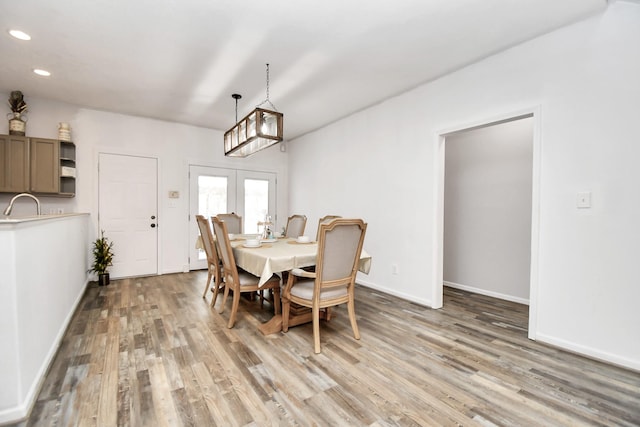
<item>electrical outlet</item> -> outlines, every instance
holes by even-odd
[[[398,275],[399,273],[399,271],[398,264],[394,263],[391,267],[392,267],[392,274],[394,275]]]

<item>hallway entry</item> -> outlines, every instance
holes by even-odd
[[[530,290],[533,151],[533,117],[525,118],[448,134],[445,141],[443,285],[489,296],[525,304],[529,303]]]

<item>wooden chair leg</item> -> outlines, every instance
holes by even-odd
[[[355,300],[351,299],[348,302],[348,312],[355,339],[358,340],[360,339],[360,335],[356,320],[355,311],[355,306],[354,301]]]
[[[213,295],[212,300],[210,304],[211,307],[214,307],[215,304],[221,287],[222,281],[222,275],[218,265],[217,267],[216,265],[214,272],[213,278],[214,284]]]
[[[266,288],[268,289],[259,289],[258,293],[260,300],[260,307],[262,310],[264,303],[265,300],[269,301],[273,301],[269,298],[273,298],[273,293],[272,289]]]
[[[225,306],[227,301],[229,292],[229,288],[230,288],[228,284],[226,284],[225,287],[223,299],[221,306],[219,310],[219,312],[221,315],[224,311]]]
[[[232,310],[229,319],[228,324],[228,328],[233,328],[239,305],[241,292],[237,289],[234,293],[232,306]]]
[[[314,352],[317,354],[321,352],[320,345],[320,341],[319,320],[319,307],[316,306],[312,308],[313,320],[313,324],[314,346]]]
[[[287,333],[289,325],[290,301],[287,298],[283,298],[282,301],[282,331]]]
[[[206,295],[209,288],[212,277],[212,273],[211,268],[212,267],[208,266],[208,275],[204,290],[202,297],[204,299],[206,299]]]
[[[213,296],[210,305],[210,307],[214,307],[221,287],[223,283],[219,277],[217,278],[214,277],[214,287]]]

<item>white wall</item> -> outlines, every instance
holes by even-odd
[[[364,218],[369,224],[364,247],[374,257],[370,274],[358,276],[362,283],[430,305],[438,288],[439,255],[438,206],[440,170],[440,132],[469,123],[476,123],[539,106],[536,133],[540,140],[539,155],[539,206],[533,206],[539,222],[537,270],[533,272],[532,315],[536,339],[640,370],[639,310],[635,309],[640,296],[636,270],[640,225],[640,199],[637,194],[640,129],[636,124],[640,111],[640,4],[621,1],[611,3],[603,14],[520,45],[302,137],[289,144],[290,210],[316,218],[328,212]],[[576,210],[576,192],[592,191],[593,207],[587,210]],[[392,275],[392,264],[398,263],[398,275]]]
[[[533,156],[533,120],[531,117],[494,125],[446,135],[445,158],[444,227],[444,280],[447,285],[504,299],[528,304],[530,275]]]
[[[26,93],[25,98],[29,108],[29,120],[27,124],[27,135],[56,139],[58,122],[70,122],[72,129],[72,139],[76,145],[77,157],[77,178],[76,197],[71,199],[41,197],[43,214],[54,208],[63,207],[66,212],[91,212],[94,227],[90,241],[97,233],[98,185],[97,165],[99,152],[104,152],[157,157],[159,166],[159,205],[158,224],[160,257],[159,262],[159,273],[181,272],[188,265],[189,247],[188,233],[189,193],[188,170],[189,164],[220,167],[257,170],[277,173],[278,178],[277,189],[277,208],[279,215],[279,227],[285,224],[288,212],[286,195],[288,191],[287,154],[280,151],[277,145],[244,159],[231,159],[223,156],[223,132],[209,129],[156,120],[98,111],[33,97]],[[13,212],[14,216],[35,214],[35,206],[31,200],[20,200]],[[179,190],[180,196],[177,207],[169,207],[168,191]],[[0,206],[5,207],[13,194],[0,194]],[[8,94],[0,94],[0,98],[8,100]]]
[[[56,353],[66,329],[83,294],[86,283],[88,255],[85,244],[88,234],[89,220],[86,215],[56,216],[45,219],[20,223],[0,223],[0,265],[2,273],[0,277],[0,311],[1,315],[0,338],[2,345],[0,371],[0,424],[25,417],[37,396],[40,383]]]

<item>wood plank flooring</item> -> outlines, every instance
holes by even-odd
[[[640,426],[640,374],[546,346],[526,339],[527,306],[446,288],[444,309],[434,310],[359,286],[356,291],[356,311],[362,339],[354,341],[345,306],[338,307],[332,320],[321,327],[322,354],[314,355],[311,325],[298,326],[285,333],[263,336],[256,327],[271,317],[271,305],[243,299],[234,330],[225,328],[230,305],[221,316],[201,298],[205,272],[116,280],[106,287],[89,286],[46,378],[30,418],[19,426],[286,426],[420,426],[431,425],[534,426]]]

